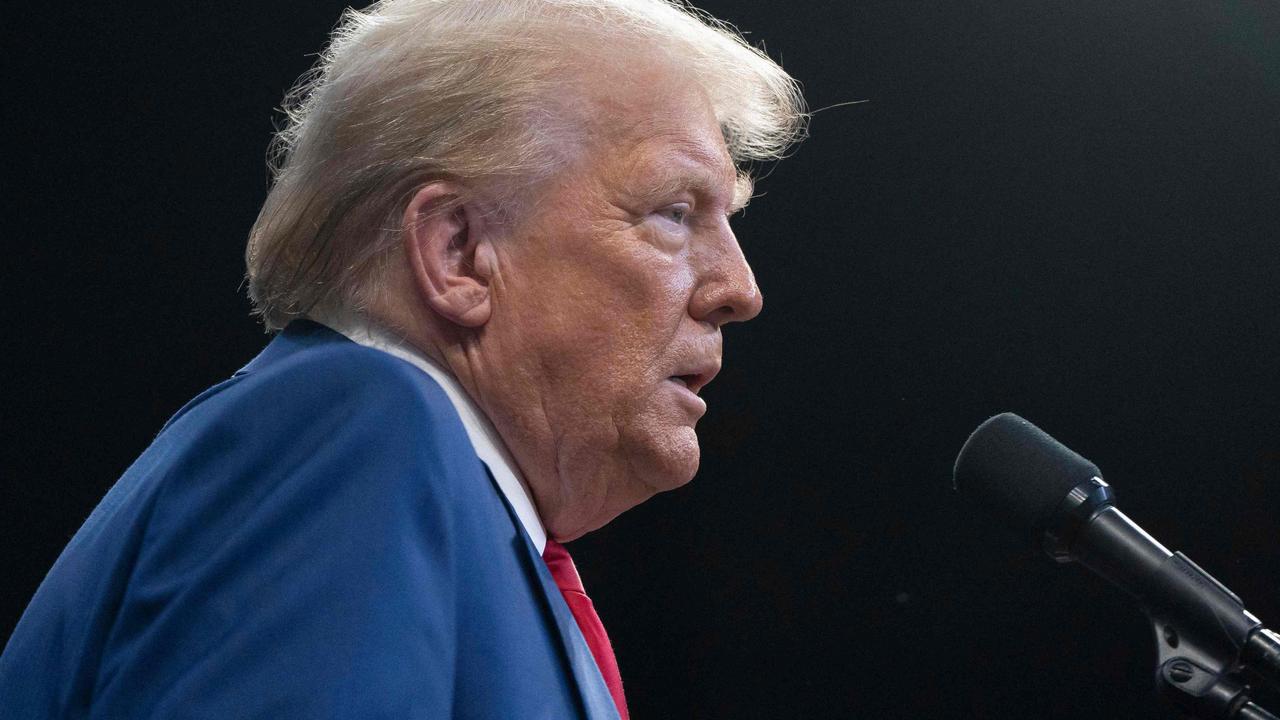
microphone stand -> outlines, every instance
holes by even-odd
[[[1184,642],[1181,635],[1173,625],[1152,617],[1158,652],[1156,682],[1159,693],[1191,717],[1206,720],[1280,720],[1277,716],[1251,701],[1251,687],[1246,683],[1242,671],[1252,668],[1260,675],[1270,675],[1276,668],[1268,662],[1252,663],[1261,653],[1269,653],[1275,658],[1280,651],[1280,643],[1274,633],[1260,626],[1254,630],[1242,651],[1240,661],[1223,661],[1191,643]]]
[[[1206,720],[1280,720],[1252,701],[1251,690],[1244,677],[1247,671],[1280,690],[1280,636],[1267,629],[1244,606],[1240,598],[1180,552],[1170,553],[1113,507],[1110,487],[1097,476],[1071,490],[1043,538],[1046,552],[1058,562],[1079,562],[1137,597],[1153,624],[1157,647],[1156,685],[1161,695],[1191,717]],[[1124,539],[1119,550],[1113,544],[1112,555],[1091,553],[1089,542],[1079,542],[1088,531]]]

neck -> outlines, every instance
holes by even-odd
[[[517,370],[510,365],[492,360],[503,354],[486,346],[485,328],[472,329],[459,327],[422,308],[376,308],[361,314],[361,318],[394,333],[451,375],[494,428],[516,464],[549,535],[566,541],[583,533],[583,529],[567,527],[562,509],[571,504],[564,497],[556,451],[559,446],[550,430],[541,399],[531,394],[538,383],[522,381]]]

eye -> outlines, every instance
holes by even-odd
[[[685,225],[691,210],[689,205],[681,203],[663,208],[657,212],[658,215],[678,225]]]

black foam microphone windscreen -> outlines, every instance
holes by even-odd
[[[1013,413],[1004,413],[988,419],[971,434],[957,457],[953,479],[956,490],[988,507],[1022,536],[1032,535],[1037,541],[1055,513],[1072,489],[1094,477],[1101,478],[1101,472],[1096,466],[1057,441],[1028,421]]]

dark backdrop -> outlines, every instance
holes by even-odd
[[[1152,639],[1141,615],[1118,591],[1002,537],[948,489],[951,461],[970,429],[992,412],[1016,410],[1100,464],[1129,514],[1172,548],[1183,550],[1241,595],[1262,619],[1280,625],[1280,251],[1280,5],[1273,1],[1141,0],[742,3],[718,0],[704,7],[738,24],[804,82],[813,107],[865,100],[815,114],[811,139],[771,173],[737,228],[767,298],[763,316],[727,332],[726,369],[707,392],[703,468],[696,482],[634,510],[572,548],[613,637],[636,718],[931,717],[1162,718],[1151,698]],[[47,568],[108,487],[181,403],[245,363],[266,341],[240,291],[243,240],[267,188],[263,155],[280,97],[321,46],[341,3],[307,1],[244,8],[225,3],[85,3],[66,15],[33,8],[9,64],[8,117],[8,293],[0,624],[6,636]]]

